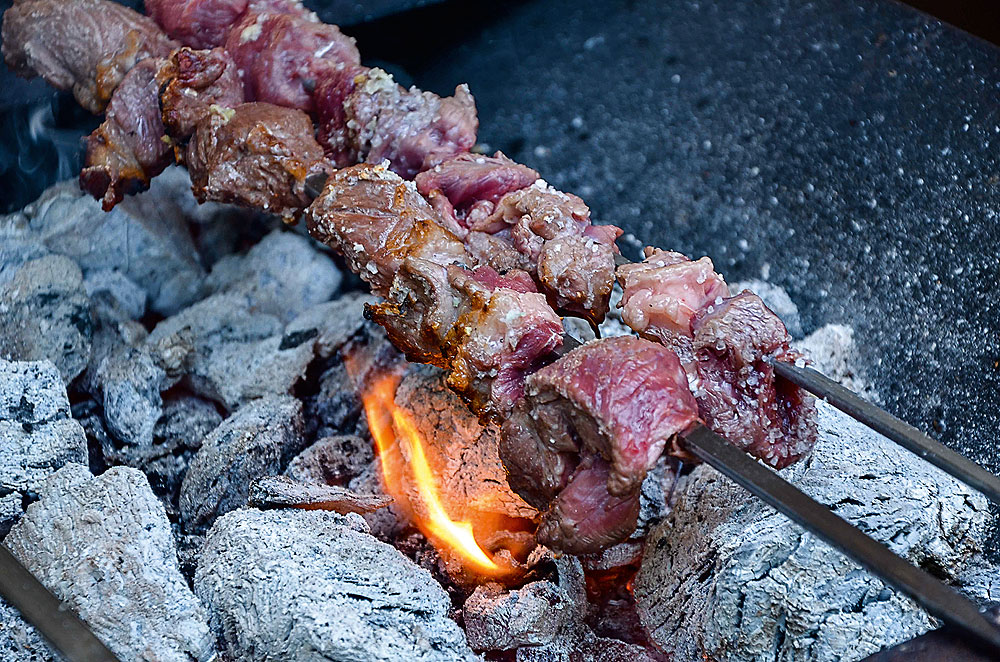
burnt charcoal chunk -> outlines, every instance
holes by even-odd
[[[67,384],[83,371],[90,357],[94,323],[91,314],[89,300],[84,290],[80,269],[69,259],[56,255],[49,255],[24,263],[10,281],[0,286],[0,308],[3,312],[3,323],[0,327],[0,358],[19,361],[37,361],[47,359],[55,364]]]
[[[852,561],[787,520],[708,467],[698,467],[677,494],[673,510],[647,540],[634,592],[642,624],[654,642],[675,659],[713,659],[721,662],[833,660],[858,659],[916,635],[935,625],[927,614]],[[990,520],[986,499],[829,406],[820,405],[820,438],[811,457],[781,472],[785,478],[916,565],[941,569],[947,581],[961,580],[980,565]]]
[[[205,610],[192,593],[179,572],[171,529],[162,507],[141,472],[118,466],[95,478],[84,466],[69,464],[51,476],[40,491],[41,499],[32,504],[4,541],[14,555],[58,597],[74,610],[106,645],[122,659],[154,659],[169,662],[206,662],[216,654]]]
[[[257,479],[251,484],[248,500],[248,506],[262,509],[277,508],[298,508],[308,510],[322,510],[336,512],[342,514],[352,513],[363,514],[373,512],[390,504],[392,499],[383,495],[359,494],[343,487],[313,483],[301,483],[284,476],[272,476]]]
[[[447,616],[452,606],[447,594],[428,572],[419,568],[396,549],[373,538],[357,515],[345,516],[330,512],[291,509],[264,511],[250,509],[233,512],[219,519],[207,537],[193,585],[209,612],[211,625],[223,642],[225,652],[233,659],[246,661],[293,660],[304,662],[326,662],[333,660],[452,662],[476,660],[457,624]]]
[[[45,478],[69,462],[83,463],[87,462],[87,443],[83,428],[70,415],[70,407],[66,391],[56,367],[49,361],[29,362],[10,362],[0,359],[0,489],[6,494],[9,490],[19,498],[23,494],[34,492]],[[10,505],[5,502],[5,513]]]
[[[289,463],[285,475],[299,482],[326,485],[346,485],[353,479],[362,474],[374,459],[373,445],[371,441],[354,435],[339,435],[321,438],[304,450]]]
[[[285,464],[303,447],[301,402],[289,396],[272,396],[258,399],[244,406],[210,433],[191,462],[182,484],[180,494],[181,522],[186,533],[203,533],[217,517],[244,505],[247,500],[250,482],[261,477],[278,475]]]

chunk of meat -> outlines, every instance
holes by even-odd
[[[461,313],[447,338],[451,356],[448,385],[469,402],[473,410],[489,417],[502,417],[523,397],[526,376],[538,369],[547,356],[562,344],[563,325],[560,319],[539,293],[484,285],[484,271],[478,274],[453,266],[449,271],[450,281],[456,291]]]
[[[268,11],[256,12],[253,6],[227,36],[225,47],[236,63],[244,82],[247,98],[311,112],[315,109],[312,93],[318,77],[328,68],[342,68],[359,65],[360,57],[353,39],[342,34],[337,26],[319,22],[314,15]]]
[[[745,292],[703,310],[693,319],[695,364],[698,380],[695,390],[701,414],[707,425],[734,444],[776,468],[785,467],[808,453],[815,443],[817,433],[814,397],[790,383],[776,379],[773,368],[765,361],[765,357],[786,361],[796,361],[801,356],[789,348],[789,337],[780,319],[753,293]]]
[[[348,65],[343,67],[325,67],[318,73],[313,99],[315,109],[317,128],[317,138],[331,160],[339,167],[345,167],[356,163],[358,159],[358,151],[353,141],[353,137],[356,133],[348,130],[348,119],[344,103],[355,90],[359,81],[363,81],[368,68],[359,65],[353,66]]]
[[[506,194],[528,187],[539,178],[538,172],[509,159],[498,151],[493,157],[467,153],[461,154],[417,175],[415,180],[421,193],[429,197],[437,192],[445,197],[450,204],[451,215],[466,228],[469,224],[465,222],[474,206],[479,214],[473,214],[472,222],[476,223],[482,217],[491,215],[497,202]],[[504,229],[506,223],[501,222],[499,227],[479,227],[484,231]]]
[[[215,201],[231,203],[294,217],[310,203],[305,190],[306,178],[312,175],[325,176],[331,169],[312,133],[312,122],[306,114],[300,111],[264,103],[243,103],[231,109],[213,106],[210,113],[200,121],[185,153],[185,159],[192,181],[192,189],[200,202]]]
[[[537,261],[537,278],[557,309],[584,317],[598,323],[603,320],[609,309],[611,291],[615,281],[615,252],[612,246],[583,235],[566,235],[544,242]]]
[[[309,208],[307,216],[309,230],[312,236],[332,247],[345,258],[349,267],[370,284],[374,293],[391,299],[389,291],[406,258],[411,256],[427,259],[440,266],[466,260],[467,256],[461,242],[440,225],[438,216],[414,186],[383,166],[360,164],[338,171],[328,180],[322,193]],[[442,271],[438,279],[445,283],[447,279]]]
[[[640,506],[639,492],[631,492],[621,495],[611,494],[608,489],[609,465],[599,457],[590,456],[578,465],[567,486],[562,490],[543,514],[536,535],[540,544],[572,554],[587,554],[602,550],[617,542],[625,540],[636,528]]]
[[[405,91],[386,71],[376,68],[358,75],[354,89],[343,102],[347,140],[354,161],[377,163],[388,160],[392,170],[405,178],[409,178],[471,148],[475,143],[478,124],[474,100],[466,85],[456,87],[454,96],[445,98],[413,88]]]
[[[169,145],[166,141],[157,96],[158,89],[157,74],[164,60],[148,59],[135,65],[122,80],[108,105],[105,120],[87,139],[85,165],[80,174],[81,187],[102,202],[103,209],[108,212],[127,195],[148,189],[150,180],[173,162],[173,155]]]
[[[594,551],[623,540],[635,527],[633,502],[646,472],[656,464],[668,441],[697,419],[697,405],[688,387],[687,376],[673,352],[648,340],[627,336],[591,341],[527,377],[525,396],[502,426],[501,456],[510,477],[511,486],[530,504],[546,512],[548,541],[576,553]],[[594,485],[598,475],[603,481],[602,489]]]
[[[231,28],[248,8],[248,0],[145,0],[145,10],[164,30],[169,36],[188,46],[198,49],[208,49],[222,45]]]
[[[183,47],[174,52],[161,69],[158,75],[161,115],[164,128],[175,143],[184,143],[193,135],[197,124],[207,116],[212,105],[225,108],[233,108],[244,101],[243,86],[233,60],[223,49],[199,50]]]
[[[2,52],[8,65],[16,74],[27,77],[40,76],[57,89],[70,90],[81,105],[95,114],[103,112],[117,87],[136,63],[151,57],[166,57],[178,44],[167,37],[154,21],[120,4],[106,0],[19,0],[4,13],[2,31]]]
[[[706,257],[693,261],[678,253],[646,247],[644,262],[619,266],[617,270],[617,278],[623,289],[623,297],[621,303],[623,320],[634,330],[644,337],[658,341],[675,350],[686,363],[691,360],[692,319],[699,310],[730,295],[728,287],[722,277],[715,272],[711,260]]]

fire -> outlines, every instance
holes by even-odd
[[[376,379],[371,387],[361,396],[370,430],[378,450],[383,477],[387,488],[396,500],[405,506],[409,501],[404,488],[405,481],[409,481],[416,489],[421,508],[411,508],[413,519],[422,532],[439,548],[444,547],[458,555],[466,566],[482,575],[495,576],[505,574],[509,570],[496,563],[474,538],[472,523],[465,521],[454,521],[448,514],[440,499],[435,477],[425,453],[421,434],[408,413],[395,405],[395,391],[400,379],[394,375],[387,375]]]

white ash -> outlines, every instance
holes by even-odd
[[[206,281],[206,286],[211,293],[238,292],[246,295],[252,308],[256,311],[277,316],[286,323],[310,307],[330,300],[340,287],[342,275],[329,257],[316,249],[315,242],[297,234],[279,229],[267,235],[244,255],[233,255],[222,258],[213,267]]]
[[[211,624],[230,658],[247,662],[289,660],[300,662],[395,662],[400,659],[421,662],[477,660],[458,625],[448,617],[451,604],[447,594],[435,580],[396,549],[373,538],[361,518],[320,511],[244,509],[220,517],[209,534],[200,557],[195,579],[196,591],[209,610]]]
[[[87,444],[83,428],[71,417],[70,404],[58,370],[50,361],[28,362],[10,362],[0,359],[0,494],[15,494],[17,499],[35,492],[48,476],[69,462],[87,462]],[[6,514],[14,501],[4,501]]]
[[[201,296],[204,276],[193,241],[175,195],[157,188],[146,193],[129,197],[110,212],[103,212],[98,201],[80,191],[77,181],[67,181],[52,187],[24,210],[28,223],[29,237],[36,239],[54,253],[66,256],[76,262],[87,276],[94,271],[116,270],[145,290],[150,309],[161,314],[173,314]]]
[[[313,357],[314,334],[285,335],[285,324],[276,316],[256,312],[245,294],[228,293],[214,295],[159,323],[149,335],[147,346],[189,343],[191,353],[182,382],[195,393],[218,402],[231,411],[245,403],[265,395],[287,394],[304,375]]]
[[[182,525],[185,533],[204,533],[219,516],[246,504],[251,480],[279,474],[284,466],[304,445],[302,434],[302,409],[300,401],[289,396],[272,396],[251,402],[224,421],[206,437],[190,465],[182,482],[179,499]]]
[[[93,298],[102,293],[107,294],[126,318],[131,319],[138,319],[145,313],[147,302],[147,292],[120,271],[108,269],[100,269],[89,272],[84,279],[84,287],[89,297]]]
[[[795,343],[795,348],[803,352],[813,363],[814,368],[853,391],[874,402],[879,402],[878,396],[864,377],[857,372],[854,367],[858,363],[857,350],[854,340],[854,332],[851,327],[841,324],[828,324],[818,329],[805,338]]]
[[[362,474],[374,460],[373,444],[371,440],[352,435],[335,435],[321,438],[305,449],[291,461],[285,471],[285,476],[302,483],[345,486],[353,479]]]
[[[656,644],[678,659],[710,658],[719,662],[812,661],[855,660],[926,631],[935,624],[927,614],[851,561],[778,514],[705,465],[689,476],[669,517],[650,534],[634,591],[643,624]],[[782,472],[787,479],[908,560],[953,582],[979,564],[990,517],[985,498],[827,405],[820,403],[820,439],[812,456]]]
[[[161,393],[167,379],[166,373],[157,363],[148,350],[127,345],[120,345],[101,361],[96,372],[96,379],[99,384],[99,396],[103,406],[108,431],[122,444],[144,447],[152,447],[154,427],[164,411]]]
[[[63,658],[53,653],[45,640],[37,630],[23,619],[17,610],[0,598],[0,658],[6,662],[61,662]]]
[[[69,259],[56,255],[48,255],[24,263],[9,281],[0,286],[0,319],[4,320],[0,328],[0,358],[23,361],[49,359],[58,367],[64,382],[68,384],[85,369],[90,355],[93,329],[89,300],[83,287],[83,278],[80,269]]]
[[[30,507],[4,540],[14,555],[48,588],[78,614],[113,652],[123,659],[155,659],[164,662],[203,662],[216,655],[205,610],[189,589],[179,571],[173,538],[165,512],[140,471],[116,466],[96,478],[82,465],[69,464],[51,476],[40,491],[41,499]]]
[[[345,294],[331,301],[315,305],[305,310],[285,328],[285,337],[297,334],[307,334],[315,330],[315,350],[318,357],[329,358],[367,325],[364,315],[364,305],[376,303],[376,299],[368,294],[356,292]]]

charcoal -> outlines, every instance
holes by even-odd
[[[855,660],[931,628],[933,619],[856,564],[750,496],[710,468],[700,466],[680,490],[674,510],[649,536],[634,591],[641,620],[652,640],[677,659],[712,659],[720,662],[780,660]],[[812,456],[782,472],[786,478],[906,559],[952,582],[977,561],[989,526],[986,499],[825,404],[820,406],[820,439]]]
[[[368,429],[366,420],[362,412],[362,404],[353,379],[349,376],[347,368],[342,362],[336,361],[320,375],[318,392],[305,398],[306,418],[310,436],[316,438],[336,437],[346,435],[366,435]]]
[[[208,661],[215,653],[206,613],[180,574],[168,519],[142,473],[131,468],[113,467],[97,478],[81,465],[69,464],[50,476],[40,491],[41,499],[32,504],[4,541],[14,555],[59,598],[77,613],[112,651],[124,660],[153,659],[165,662]]]
[[[374,460],[373,442],[354,435],[339,435],[322,438],[313,443],[292,460],[285,471],[285,475],[298,482],[331,485],[346,485],[353,479],[362,474]]]
[[[104,409],[104,417],[107,429],[122,444],[147,448],[152,446],[154,428],[162,413],[161,389],[165,385],[166,374],[147,350],[122,344],[102,360],[96,372],[96,378],[100,386],[100,394]]]
[[[221,515],[244,505],[247,500],[250,482],[258,477],[278,475],[287,461],[303,448],[301,402],[289,396],[269,396],[254,401],[244,406],[207,435],[190,465],[182,482],[179,501],[184,531],[188,533],[202,533]]]
[[[80,191],[77,182],[71,180],[52,187],[25,209],[32,233],[52,251],[73,259],[87,275],[95,271],[116,270],[145,290],[150,310],[165,315],[172,315],[201,296],[204,274],[186,224],[175,202],[158,189],[128,198],[107,214],[102,210],[99,202]]]
[[[0,540],[2,540],[23,513],[23,498],[21,494],[17,492],[11,492],[4,496],[0,496]]]
[[[80,269],[69,259],[55,254],[24,262],[10,281],[0,287],[0,312],[4,320],[0,328],[0,357],[15,360],[27,361],[49,359],[56,365],[67,384],[83,371],[89,360],[93,327],[88,298],[84,290]]]
[[[296,508],[333,511],[341,514],[354,513],[362,514],[373,512],[390,504],[392,500],[384,495],[359,494],[344,487],[311,483],[300,483],[285,476],[270,476],[257,479],[251,485],[249,492],[248,505],[261,509],[291,507]]]
[[[13,215],[0,217],[0,261],[0,286],[11,281],[16,273],[24,263],[49,255],[50,251],[39,241],[31,236],[24,230],[13,228],[7,225]]]
[[[161,354],[171,347],[184,359],[178,368],[186,373],[183,381],[195,393],[218,402],[231,411],[251,400],[266,395],[288,393],[305,373],[313,355],[314,338],[290,337],[284,334],[284,325],[277,317],[253,311],[246,294],[227,293],[212,296],[159,323],[149,336],[147,344]]]
[[[0,493],[30,494],[51,474],[69,462],[85,463],[87,459],[87,445],[84,430],[71,416],[69,401],[57,368],[50,361],[28,362],[10,362],[0,359]]]
[[[494,514],[515,518],[534,519],[538,513],[510,489],[498,452],[499,430],[494,424],[484,427],[455,393],[446,386],[443,371],[427,366],[413,366],[397,388],[396,403],[411,414],[416,427],[421,434],[428,462],[436,470],[440,498],[454,519],[475,521],[485,515]],[[414,501],[419,500],[414,487],[410,485]]]
[[[23,619],[18,611],[2,599],[0,599],[0,658],[6,662],[56,662],[62,659],[54,654],[38,631]]]
[[[145,313],[147,296],[144,290],[120,271],[107,269],[89,271],[84,280],[84,287],[88,295],[93,299],[100,294],[106,294],[113,302],[115,309],[121,312],[122,316],[127,319],[139,319]]]
[[[285,332],[287,336],[311,333],[315,330],[316,354],[323,358],[329,358],[362,330],[366,323],[363,315],[365,304],[370,304],[376,301],[374,297],[361,293],[351,293],[339,297],[335,300],[313,306],[307,309],[289,324]]]
[[[312,240],[281,229],[271,232],[245,254],[224,257],[215,264],[206,281],[206,285],[212,293],[236,292],[245,293],[254,310],[276,316],[287,322],[313,305],[328,301],[339,288],[342,278],[340,272],[329,257],[316,249]]]
[[[495,584],[478,587],[463,605],[463,616],[468,640],[471,647],[476,651],[509,650],[525,646],[536,646],[551,643],[561,631],[569,626],[577,608],[566,591],[554,582],[546,581],[536,581],[516,590],[507,591]]]
[[[264,511],[245,509],[221,517],[210,531],[201,555],[195,578],[196,591],[209,610],[211,626],[224,643],[225,654],[240,661],[291,660],[298,662],[367,662],[407,660],[416,662],[476,660],[457,624],[447,617],[451,605],[447,594],[426,571],[419,568],[396,549],[373,538],[357,515],[345,516],[330,512],[291,509]]]

